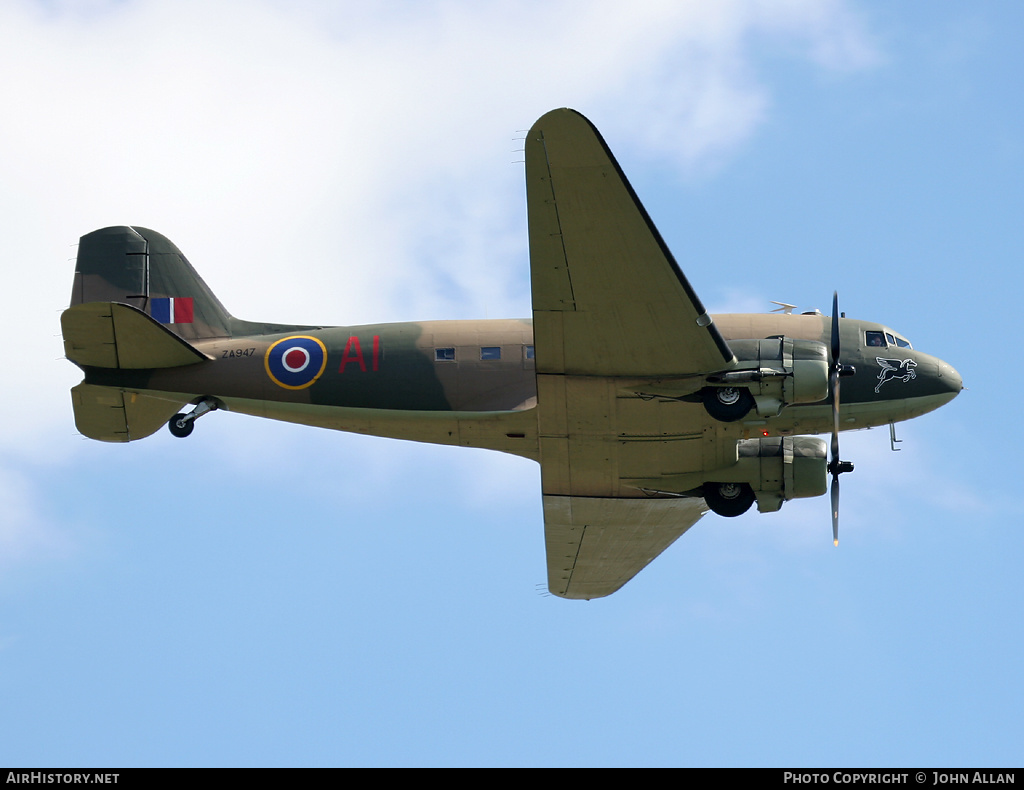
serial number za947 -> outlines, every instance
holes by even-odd
[[[254,355],[256,351],[255,346],[250,348],[244,348],[225,350],[222,353],[222,358],[248,357]]]

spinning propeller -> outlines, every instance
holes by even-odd
[[[834,292],[832,311],[829,384],[832,400],[833,428],[832,432],[830,461],[826,469],[832,476],[830,492],[832,513],[832,522],[834,545],[838,545],[839,478],[840,474],[853,471],[854,467],[851,462],[839,460],[839,438],[840,378],[853,375],[856,371],[854,366],[841,364],[838,301],[838,294]]]

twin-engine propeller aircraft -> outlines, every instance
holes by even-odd
[[[853,468],[839,457],[839,431],[890,424],[926,413],[954,399],[963,385],[952,366],[913,349],[905,337],[884,325],[840,317],[835,297],[830,318],[817,313],[746,315],[708,315],[597,130],[580,114],[564,108],[542,116],[530,131],[525,146],[533,320],[442,321],[345,327],[297,326],[244,321],[231,316],[176,247],[161,234],[141,227],[109,227],[81,237],[70,309],[61,315],[66,357],[84,370],[85,380],[71,390],[77,427],[83,435],[103,441],[124,442],[149,436],[166,423],[174,436],[188,436],[201,415],[221,410],[364,434],[504,451],[541,463],[549,590],[560,597],[589,599],[613,594],[708,511],[736,517],[756,502],[760,512],[777,511],[787,499],[824,495],[831,475],[833,538],[838,541],[839,475]],[[831,433],[831,443],[803,434]]]

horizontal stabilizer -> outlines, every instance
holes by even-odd
[[[145,313],[129,305],[112,302],[92,302],[73,306],[62,313],[61,320],[66,358],[81,366],[123,369],[147,369],[176,367],[198,363],[210,359]]]
[[[109,442],[126,442],[146,437],[157,431],[180,409],[182,404],[131,391],[82,383],[71,389],[76,427],[80,433],[89,438]]]

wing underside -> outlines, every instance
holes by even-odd
[[[550,591],[565,598],[592,598],[610,594],[622,586],[701,517],[707,506],[699,496],[652,499],[628,481],[674,473],[699,473],[706,457],[721,450],[705,441],[703,408],[694,404],[643,402],[627,381],[692,380],[736,365],[734,355],[698,298],[596,129],[581,114],[565,109],[547,113],[531,128],[526,143],[526,170],[538,401],[539,435]]]
[[[697,498],[648,499],[609,499],[544,495],[543,499],[549,591],[562,597],[587,599],[609,595],[619,589],[694,524],[706,510],[704,500]]]
[[[533,304],[538,372],[611,376],[680,376],[720,370],[733,363],[733,354],[690,285],[596,129],[583,116],[571,110],[557,110],[542,116],[530,131],[526,144],[527,191]]]

